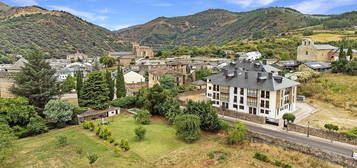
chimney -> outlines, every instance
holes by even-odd
[[[272,79],[273,74],[271,73],[273,72],[269,72],[268,75],[268,79]]]
[[[245,79],[248,79],[248,72],[245,72]]]

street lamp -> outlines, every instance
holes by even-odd
[[[308,128],[307,133],[307,137],[309,137],[310,131],[310,121],[308,121]]]

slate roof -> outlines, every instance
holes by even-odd
[[[206,82],[202,80],[197,80],[199,81],[195,81],[190,84],[195,85],[199,85],[197,86],[202,85],[206,85],[207,83]]]
[[[315,69],[315,70],[318,69],[327,69],[331,68],[331,63],[325,62],[305,62],[304,64],[310,68]]]
[[[336,47],[326,44],[315,44],[314,47],[315,45],[316,49],[321,50],[329,50],[336,49]]]
[[[232,71],[236,69],[238,70],[245,71],[250,71],[267,72],[277,72],[281,71],[281,70],[270,65],[266,64],[264,64],[260,61],[256,60],[252,61],[246,60],[237,60],[232,62],[224,68]]]
[[[271,73],[264,72],[250,71],[239,71],[239,70],[235,72],[237,73],[231,72],[233,71],[228,72],[228,76],[223,73],[216,74],[211,76],[207,77],[207,79],[210,79],[213,84],[221,85],[222,86],[229,86],[243,88],[254,89],[267,90],[271,91],[280,90],[284,88],[287,88],[299,85],[300,83],[294,81],[280,76],[275,76]],[[247,78],[245,77],[247,74]]]

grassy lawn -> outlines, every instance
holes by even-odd
[[[178,95],[178,99],[182,101],[186,101],[190,100],[197,101],[208,101],[209,99],[204,95],[203,94],[205,93],[191,93],[193,94],[183,95]]]
[[[332,74],[326,73],[320,77],[313,79],[306,83],[301,85],[299,89],[300,94],[309,95],[310,97],[308,101],[319,110],[311,116],[301,121],[302,124],[307,124],[308,120],[314,127],[323,127],[324,124],[329,123],[333,123],[339,125],[343,129],[348,129],[353,127],[357,127],[357,77],[343,74]]]
[[[272,160],[277,159],[290,163],[294,167],[318,167],[325,168],[340,167],[310,158],[300,153],[290,151],[286,151],[281,148],[261,144],[249,143],[233,146],[228,146],[224,144],[223,133],[213,134],[204,133],[200,140],[191,144],[187,144],[177,138],[173,127],[167,125],[166,121],[158,117],[153,117],[151,125],[145,125],[147,132],[145,139],[142,141],[137,141],[134,137],[133,129],[139,125],[134,122],[132,115],[126,114],[122,114],[109,119],[111,123],[109,126],[116,140],[123,138],[128,138],[131,149],[127,152],[121,152],[120,155],[115,154],[112,145],[98,138],[94,133],[79,126],[75,126],[57,130],[52,130],[48,133],[33,137],[21,139],[17,141],[18,146],[13,156],[4,162],[3,168],[24,167],[89,167],[88,161],[84,154],[95,152],[100,156],[99,160],[95,163],[93,167],[123,167],[137,168],[148,167],[187,168],[215,167],[234,168],[238,167],[247,168],[259,167],[270,168],[276,167],[272,164],[259,161],[253,158],[255,152],[262,152],[268,155]],[[227,153],[226,160],[219,162],[209,159],[206,153],[217,150]],[[55,136],[66,135],[68,138],[68,145],[63,147],[58,147]],[[84,148],[84,153],[81,158],[75,151],[78,146]]]

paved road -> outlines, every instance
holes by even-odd
[[[311,137],[306,137],[306,135],[295,133],[285,131],[281,130],[276,130],[268,128],[261,126],[258,124],[242,121],[242,122],[246,124],[252,132],[260,133],[289,141],[304,145],[306,145],[326,151],[335,153],[343,155],[349,157],[351,157],[353,149],[357,149],[357,146],[335,142],[332,143],[328,140],[320,138],[309,136]],[[233,120],[225,117],[221,119],[225,120],[229,122],[233,122]]]

